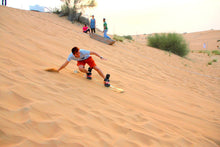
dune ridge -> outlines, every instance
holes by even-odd
[[[61,18],[54,14],[26,11],[0,6],[0,101],[0,146],[33,147],[37,146],[52,147],[57,146],[88,147],[119,147],[123,146],[130,147],[141,147],[145,146],[160,147],[186,146],[207,147],[218,147],[220,143],[220,69],[219,56],[215,55],[209,56],[197,53],[190,53],[187,58],[182,58],[148,46],[141,35],[137,37],[134,42],[117,42],[112,46],[107,45],[90,38],[87,34],[83,34],[81,26],[73,24],[64,18]],[[65,61],[73,46],[95,51],[109,60],[104,61],[94,57],[97,64],[105,73],[111,73],[111,84],[124,89],[125,93],[117,93],[101,85],[102,81],[96,72],[92,72],[94,80],[89,81],[84,77],[75,75],[72,71],[77,70],[76,63],[72,62],[59,73],[45,72],[46,68],[58,68]],[[220,31],[211,30],[203,32],[188,33],[184,35],[189,44],[191,50],[200,50],[204,39],[209,43],[210,50],[218,45],[216,41],[220,35]],[[210,66],[206,64],[213,59],[219,60]]]

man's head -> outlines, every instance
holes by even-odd
[[[103,18],[103,22],[105,22],[105,18]]]
[[[73,47],[72,50],[73,55],[78,58],[79,56],[80,58],[80,55],[79,48],[77,47]]]

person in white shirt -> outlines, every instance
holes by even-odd
[[[72,49],[72,54],[71,52],[67,59],[63,64],[57,71],[58,72],[67,66],[71,60],[73,60],[77,61],[77,65],[80,71],[86,73],[87,75],[87,79],[92,79],[92,69],[96,70],[100,76],[104,79],[104,84],[107,88],[108,87],[110,86],[109,81],[110,74],[106,74],[106,76],[105,77],[102,71],[96,64],[91,55],[94,55],[98,57],[103,60],[107,60],[101,56],[97,53],[95,52],[82,49],[77,48],[79,47],[75,47],[73,48]],[[86,69],[85,68],[85,64],[88,64],[89,66],[88,70]]]

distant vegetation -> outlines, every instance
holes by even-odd
[[[54,8],[53,13],[59,14],[60,17],[64,16],[68,16],[68,20],[72,21],[73,22],[78,21],[76,22],[80,22],[80,23],[89,25],[89,22],[88,18],[83,17],[82,14],[84,8],[94,7],[98,4],[96,4],[96,0],[65,0],[65,5],[64,3],[61,7],[61,10],[55,9]]]
[[[123,42],[125,38],[121,37],[123,36],[114,35],[113,39],[117,41]]]
[[[132,36],[130,35],[126,35],[128,36],[123,36],[124,38],[129,40],[133,40]]]
[[[171,33],[165,34],[167,33],[161,33],[163,34],[158,34],[152,35],[148,37],[148,46],[154,47],[156,48],[170,52],[171,52],[182,57],[186,56],[189,52],[188,46],[183,36],[179,34],[175,33]]]
[[[52,11],[54,12],[52,13],[59,14],[62,12],[57,8],[54,8]]]
[[[220,51],[218,50],[193,50],[192,53],[197,53],[195,52],[199,53],[203,53],[209,55],[207,56],[216,55],[220,55]]]
[[[208,62],[208,65],[212,65],[213,62],[217,62],[217,59],[213,59],[212,61]]]
[[[132,36],[130,35],[123,36],[115,35],[114,35],[113,39],[117,41],[123,42],[125,39],[129,40],[133,40]]]
[[[193,50],[190,52],[195,53],[201,53],[206,54],[211,57],[213,55],[220,55],[220,51],[218,50]],[[212,65],[213,62],[217,62],[219,60],[215,59],[211,60],[213,61],[208,62],[207,66],[208,65]]]
[[[218,50],[214,50],[213,49],[212,54],[219,55],[220,55],[220,51]]]

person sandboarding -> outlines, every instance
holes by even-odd
[[[101,56],[97,53],[93,51],[83,50],[85,49],[80,49],[77,47],[73,47],[72,49],[72,53],[70,53],[66,61],[61,66],[57,71],[58,72],[67,66],[71,60],[73,60],[77,61],[77,65],[80,71],[87,74],[87,79],[92,79],[92,69],[96,70],[100,76],[104,79],[104,86],[106,87],[110,87],[109,78],[110,78],[110,74],[106,74],[106,76],[105,77],[102,71],[96,64],[91,55],[94,55],[98,57],[103,60],[107,60]],[[88,70],[86,69],[85,68],[85,64],[88,64],[89,66]]]

